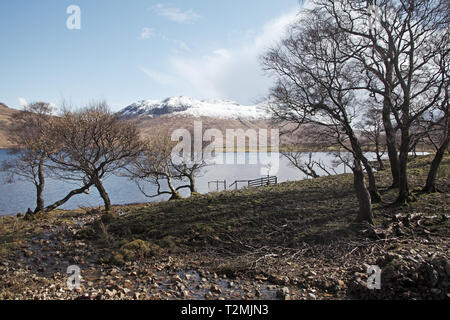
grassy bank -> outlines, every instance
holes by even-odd
[[[114,214],[102,218],[99,210],[58,211],[45,218],[29,221],[14,217],[0,218],[0,253],[3,263],[0,267],[0,298],[75,298],[81,295],[88,298],[165,299],[263,298],[305,299],[388,298],[427,298],[442,299],[448,297],[450,273],[449,208],[450,155],[445,157],[438,175],[438,186],[442,193],[423,194],[418,191],[424,184],[432,156],[417,157],[410,163],[409,176],[411,188],[416,194],[417,201],[405,206],[392,206],[398,191],[387,189],[391,182],[389,170],[376,173],[384,203],[374,204],[375,228],[353,224],[358,206],[353,190],[352,175],[347,174],[286,183],[265,187],[212,193],[175,201],[114,207]],[[56,282],[65,283],[64,273],[53,273],[69,263],[80,265],[89,279],[78,292],[59,291],[58,295],[52,291]],[[367,265],[379,265],[383,271],[383,290],[370,292],[365,285]]]
[[[366,266],[371,263],[402,270],[399,265],[391,266],[390,254],[398,254],[425,251],[431,258],[438,251],[449,252],[450,223],[447,214],[450,210],[450,201],[448,196],[450,176],[450,156],[444,159],[438,175],[438,184],[443,193],[424,194],[419,191],[425,182],[432,156],[415,158],[410,164],[409,177],[411,189],[418,199],[407,206],[392,205],[397,195],[397,190],[388,189],[391,183],[389,170],[377,173],[377,182],[383,197],[383,203],[374,204],[375,229],[354,224],[358,206],[353,189],[353,178],[351,174],[345,174],[295,182],[288,182],[272,186],[214,193],[166,203],[124,207],[119,208],[123,216],[114,218],[102,227],[101,238],[107,239],[113,253],[109,262],[121,265],[127,261],[128,252],[123,246],[127,244],[145,243],[152,256],[182,255],[184,268],[202,268],[230,276],[262,277],[279,284],[298,284],[325,289],[324,298],[336,289],[336,279],[345,279],[346,293],[360,297],[376,297],[365,288]],[[379,297],[392,298],[397,294],[409,297],[410,291],[402,288],[383,292]],[[93,228],[85,233],[98,238],[99,229]],[[444,259],[448,266],[448,255]],[[354,274],[359,282],[355,284]]]
[[[356,233],[352,223],[357,215],[358,206],[353,189],[353,178],[350,173],[335,176],[323,177],[317,179],[283,183],[278,185],[208,194],[171,202],[138,206],[122,207],[121,211],[127,214],[111,221],[107,227],[111,235],[120,239],[143,239],[161,246],[199,248],[205,249],[205,244],[215,248],[220,244],[231,250],[235,249],[232,244],[241,242],[249,246],[282,246],[290,248],[300,248],[304,242],[327,243],[354,237]],[[389,170],[377,173],[377,181],[383,195],[384,203],[374,204],[375,224],[382,225],[386,218],[391,217],[397,213],[411,213],[419,211],[430,215],[449,212],[450,204],[447,193],[425,194],[417,194],[417,200],[406,207],[389,205],[396,197],[397,190],[388,190],[391,183]],[[412,191],[418,191],[424,184],[432,156],[416,158],[410,165],[409,176]],[[450,178],[450,157],[447,156],[441,166],[438,177],[440,189],[447,191]]]

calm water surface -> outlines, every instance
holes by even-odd
[[[249,164],[249,157],[257,157],[257,153],[234,153],[234,164],[218,164],[206,167],[196,181],[198,192],[205,193],[216,190],[216,184],[207,185],[209,181],[218,180],[226,180],[228,186],[236,180],[256,179],[265,175],[260,171],[267,172],[267,166],[259,164]],[[0,216],[24,212],[29,208],[34,209],[36,199],[34,186],[30,182],[20,181],[10,184],[4,182],[5,173],[0,173]],[[113,204],[127,204],[166,200],[168,196],[161,196],[157,198],[149,199],[142,194],[134,183],[123,177],[111,176],[105,179],[104,184]],[[46,204],[50,204],[60,199],[77,186],[66,182],[48,178],[46,182],[45,197]],[[279,171],[275,172],[277,166],[272,166],[270,174],[278,176],[279,182],[305,179],[305,175],[297,169],[290,167],[286,158],[279,154]],[[97,191],[94,187],[90,195],[86,194],[75,196],[64,205],[61,209],[75,209],[81,207],[90,207],[99,206],[103,203]],[[312,158],[321,160],[330,167],[334,157],[326,153],[316,152]],[[0,150],[0,163],[12,156],[5,150]],[[334,169],[339,173],[345,172],[342,165]],[[145,189],[150,192],[154,186],[148,185]],[[318,174],[323,174],[319,168]]]

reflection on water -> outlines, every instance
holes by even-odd
[[[251,163],[249,158],[257,155],[250,153],[234,153],[235,164],[217,164],[205,168],[202,175],[196,181],[198,192],[205,193],[216,190],[216,185],[212,184],[208,188],[208,182],[215,180],[226,180],[227,187],[237,180],[246,180],[260,178],[262,174],[267,174],[267,166],[256,164],[236,164],[240,163]],[[29,207],[35,209],[35,188],[30,182],[18,181],[12,184],[5,184],[2,174],[0,172],[0,215],[15,214],[19,212],[25,212]],[[122,204],[148,202],[149,199],[142,194],[134,183],[123,177],[111,176],[105,180],[105,186],[113,204]],[[70,183],[53,179],[46,179],[45,200],[49,205],[63,197],[75,186]],[[279,154],[279,167],[277,172],[277,166],[270,166],[270,175],[277,175],[279,182],[305,179],[305,176],[299,170],[288,166],[289,161]],[[102,205],[102,201],[97,191],[93,188],[91,194],[86,194],[75,196],[64,205],[62,209],[73,209],[81,207],[90,207]],[[324,161],[325,165],[330,166],[334,157],[326,153],[317,152],[313,154],[313,159]],[[0,162],[10,157],[6,150],[0,150]],[[149,200],[156,201],[166,200],[167,196],[163,196]],[[334,169],[339,173],[344,171],[343,165]],[[152,186],[148,186],[145,190],[151,190]],[[187,195],[188,191],[184,190],[182,194]],[[319,175],[324,173],[318,169]]]

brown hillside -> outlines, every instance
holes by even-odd
[[[245,130],[252,129],[258,133],[258,129],[269,129],[274,127],[269,120],[226,119],[220,119],[208,117],[179,116],[169,115],[165,115],[155,118],[137,118],[136,121],[144,137],[152,135],[159,132],[166,132],[170,134],[174,130],[183,128],[191,131],[194,125],[194,121],[202,121],[203,130],[214,128],[220,130],[225,138],[227,129],[241,129]],[[13,146],[8,136],[7,129],[12,120],[12,115],[20,111],[10,108],[0,102],[0,149],[9,148]],[[280,138],[280,145],[290,144],[294,142],[297,138],[291,135],[282,135]],[[268,143],[270,146],[270,131],[268,131],[269,139]]]
[[[7,129],[11,122],[12,115],[18,112],[18,110],[12,109],[1,103],[0,104],[0,148],[9,148],[13,146],[9,139],[8,138]]]
[[[163,132],[165,131],[169,133],[177,129],[186,129],[190,131],[193,129],[194,121],[201,121],[202,125],[203,131],[214,128],[220,130],[225,138],[227,129],[241,129],[246,130],[253,129],[258,133],[258,129],[268,129],[269,144],[270,146],[270,129],[276,127],[271,124],[269,120],[258,120],[236,119],[219,119],[208,117],[200,117],[200,118],[189,116],[181,116],[165,115],[155,118],[144,118],[146,119],[139,118],[136,120],[143,136],[148,136],[158,132]],[[292,143],[292,135],[280,136],[280,145]]]

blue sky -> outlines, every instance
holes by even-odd
[[[26,102],[37,101],[48,101],[58,105],[64,99],[75,105],[82,105],[94,99],[106,99],[115,111],[140,99],[160,99],[171,96],[183,95],[201,99],[229,99],[245,104],[256,103],[263,99],[271,82],[263,73],[257,58],[281,36],[286,25],[294,20],[299,8],[298,0],[187,0],[181,1],[115,0],[15,0],[11,1],[0,1],[0,73],[0,101],[11,107],[18,107]],[[78,5],[81,11],[81,30],[69,30],[65,24],[70,15],[65,12],[70,5]]]

